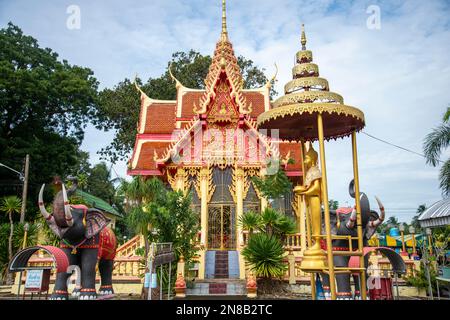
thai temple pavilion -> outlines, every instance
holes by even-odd
[[[270,97],[271,80],[261,88],[247,89],[243,87],[244,80],[227,31],[225,2],[223,0],[222,29],[205,81],[205,90],[186,88],[171,74],[176,84],[177,93],[176,100],[165,101],[152,99],[137,87],[141,94],[141,107],[134,149],[128,165],[128,174],[160,178],[174,189],[192,193],[193,207],[198,212],[201,226],[200,242],[204,250],[199,252],[200,260],[197,276],[201,279],[210,277],[212,271],[208,271],[208,260],[217,252],[228,251],[229,261],[236,261],[229,268],[230,278],[245,278],[245,264],[239,253],[243,245],[244,236],[237,222],[240,216],[249,210],[260,211],[267,205],[267,200],[261,197],[251,180],[252,176],[263,176],[271,170],[281,168],[296,185],[303,178],[301,144],[277,139],[276,133],[267,133],[270,139],[257,131],[256,118],[273,107]],[[327,86],[325,79],[317,78],[318,70],[305,70],[297,65],[294,69],[294,78],[307,77]],[[282,202],[274,205],[295,217],[292,201],[292,194],[287,194]],[[303,55],[298,54],[298,63],[302,63]],[[306,67],[317,66],[307,62]],[[292,159],[294,163],[288,163],[287,159]],[[293,80],[287,87],[292,88]]]

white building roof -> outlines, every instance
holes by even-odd
[[[432,205],[422,213],[418,219],[420,223],[421,227],[425,228],[428,227],[436,227],[450,225],[450,197],[437,202]]]

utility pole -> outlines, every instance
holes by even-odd
[[[27,154],[25,160],[25,166],[23,183],[22,202],[20,218],[20,223],[24,223],[26,207],[27,195],[28,184],[29,168],[29,154]]]

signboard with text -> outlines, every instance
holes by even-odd
[[[28,291],[34,291],[38,292],[47,291],[49,287],[50,271],[50,270],[39,269],[37,270],[28,270],[27,272],[25,284],[25,290]]]

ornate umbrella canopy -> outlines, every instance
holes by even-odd
[[[319,77],[319,70],[317,64],[312,63],[313,59],[311,50],[306,50],[306,38],[303,25],[301,38],[302,50],[295,55],[297,63],[292,70],[293,80],[285,85],[285,95],[277,99],[273,104],[273,109],[263,113],[257,119],[259,129],[279,129],[279,134],[281,139],[313,141],[318,139],[318,128],[317,115],[321,114],[323,118],[324,136],[326,140],[350,135],[354,131],[360,131],[365,125],[364,115],[361,110],[344,104],[343,96],[329,91],[329,85],[327,80]]]

